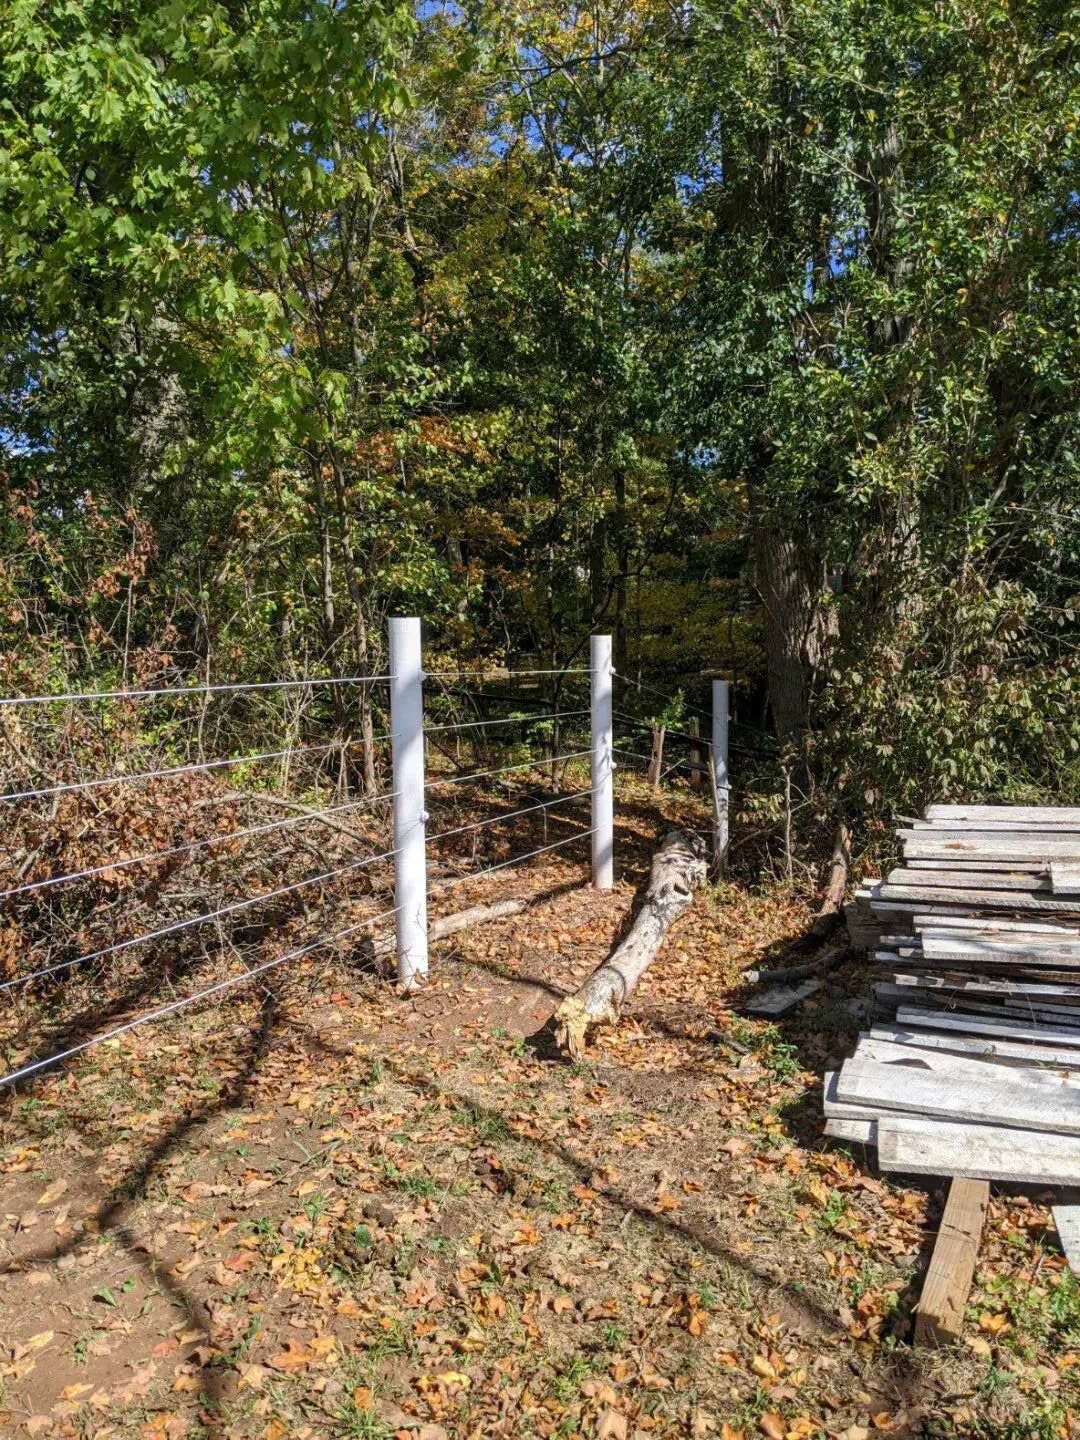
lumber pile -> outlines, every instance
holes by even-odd
[[[854,903],[875,971],[873,1025],[840,1070],[825,1076],[826,1133],[875,1145],[882,1170],[1004,1181],[1080,1184],[1080,808],[934,805],[899,832],[904,864],[862,890]]]

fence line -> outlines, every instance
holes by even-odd
[[[590,713],[586,708],[568,711],[535,713],[527,716],[498,717],[491,719],[437,725],[423,727],[426,734],[481,728],[496,727],[505,725],[520,724],[557,719],[561,720]]]
[[[156,930],[142,934],[58,964],[41,969],[0,984],[1,992],[40,978],[66,971],[72,968],[184,930],[208,921],[218,919],[309,886],[330,881],[340,876],[389,858],[396,853],[393,849],[348,864],[339,868],[234,902],[218,909],[171,923]]]
[[[656,729],[663,728],[666,737],[680,739],[694,745],[709,749],[712,743],[708,738],[701,736],[695,736],[667,726],[660,727],[651,725],[647,722],[617,710],[613,712],[617,721],[642,731],[651,732]]]
[[[462,677],[481,680],[526,677],[577,675],[586,675],[591,672],[586,668],[568,668],[560,670],[544,669],[534,669],[487,672],[476,672],[464,669],[440,671],[424,671],[424,678]]]
[[[670,693],[618,671],[614,671],[615,678],[633,686],[640,691],[652,694],[669,702],[674,698]],[[693,712],[705,719],[711,720],[712,716],[708,711],[684,699],[682,702],[683,708]]]
[[[435,883],[431,888],[432,893],[475,880],[492,873],[522,863],[537,856],[589,837],[594,834],[594,829],[590,828],[549,844],[544,845],[526,853],[486,867],[478,871],[457,876]]]
[[[0,893],[0,900],[313,821],[385,801],[392,801],[394,825],[392,848],[165,925],[1,983],[4,991],[161,939],[392,859],[395,866],[394,907],[159,1008],[0,1078],[0,1084],[10,1084],[128,1030],[210,997],[393,915],[395,919],[399,978],[407,989],[427,972],[427,903],[429,895],[470,882],[580,842],[591,841],[591,874],[596,888],[609,889],[614,883],[613,770],[617,753],[649,765],[649,758],[615,745],[614,721],[645,731],[654,727],[613,708],[613,680],[619,677],[645,691],[656,688],[616,674],[611,663],[611,636],[592,636],[587,669],[499,671],[492,677],[589,675],[589,707],[426,725],[424,713],[423,681],[456,675],[482,680],[476,671],[423,671],[419,619],[397,617],[390,622],[390,674],[378,676],[258,682],[125,691],[74,692],[68,696],[10,697],[0,704],[33,704],[72,700],[142,698],[390,681],[390,732],[373,738],[391,742],[393,785],[386,793],[319,809],[16,886]],[[425,779],[424,736],[575,719],[589,715],[589,748],[466,773]],[[426,791],[582,760],[590,758],[589,786],[427,834]],[[482,868],[428,883],[426,846],[532,815],[539,816],[587,796],[592,800],[588,827]],[[54,785],[0,796],[0,800],[13,801],[282,759],[296,755],[349,751],[364,741],[348,739]],[[715,682],[712,740],[671,730],[672,736],[695,743],[712,759],[717,857],[721,862],[726,844],[727,770],[727,685]],[[558,818],[572,825],[585,818],[565,814]],[[680,759],[665,774],[690,763]]]
[[[365,743],[362,739],[291,747],[278,751],[245,756],[229,757],[206,762],[198,762],[144,772],[116,775],[78,782],[66,782],[58,785],[4,794],[0,794],[0,801],[11,802],[32,798],[84,791],[105,786],[161,778],[170,778],[178,775],[285,758],[297,755],[320,753],[337,750],[343,753]],[[386,740],[389,736],[383,734],[372,737],[376,741]]]
[[[495,776],[524,769],[539,769],[591,755],[589,749],[548,758],[528,760],[512,765],[442,778],[428,779],[426,783],[430,786],[456,784]]]
[[[481,829],[500,822],[542,810],[547,810],[566,803],[583,795],[592,794],[591,787],[570,792],[550,801],[541,802],[530,806],[465,824],[446,831],[441,831],[427,837],[430,842],[444,839],[470,831]]]
[[[87,702],[120,699],[139,699],[202,695],[227,692],[244,692],[303,687],[367,684],[389,681],[389,675],[371,676],[325,677],[257,682],[228,682],[190,686],[63,693],[23,696],[0,697],[0,706],[15,706],[75,702]]]
[[[117,870],[131,867],[216,845],[323,819],[344,812],[365,808],[393,798],[393,791],[371,797],[367,797],[318,810],[174,846],[139,856],[115,860],[79,871],[31,882],[0,892],[0,900]]]
[[[25,1065],[10,1073],[0,1077],[0,1086],[13,1084],[45,1068],[70,1058],[100,1043],[117,1037],[141,1025],[164,1017],[210,996],[249,982],[268,971],[312,952],[396,913],[396,907],[363,920],[331,935],[322,937],[306,945],[247,970],[243,975],[228,978],[190,996],[171,1002],[50,1056]]]

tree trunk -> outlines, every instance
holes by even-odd
[[[615,617],[613,644],[613,658],[616,671],[625,671],[627,667],[628,639],[628,617],[627,613],[629,558],[629,534],[627,508],[626,472],[620,467],[614,476],[615,501],[614,524],[616,544]]]
[[[649,783],[654,791],[660,791],[665,737],[666,732],[664,727],[653,727],[651,733],[652,742],[651,747],[651,755],[648,774]]]
[[[690,786],[693,791],[700,792],[704,789],[707,770],[705,747],[699,743],[694,743],[691,748],[692,768],[690,774]],[[691,716],[688,722],[688,728],[691,735],[696,739],[700,734],[700,722],[697,716]]]
[[[357,674],[366,677],[369,667],[369,648],[366,612],[352,536],[344,470],[336,447],[331,445],[329,449],[338,515],[339,537],[353,617]],[[367,683],[357,685],[357,701],[360,721],[364,793],[369,796],[376,795],[378,788],[375,765],[374,734],[370,696]]]
[[[850,861],[850,839],[847,823],[841,820],[836,829],[830,867],[830,875],[821,909],[821,915],[840,912],[844,899]]]
[[[630,930],[613,954],[590,975],[578,991],[562,1002],[555,1013],[557,1041],[576,1058],[582,1055],[589,1026],[616,1021],[621,1009],[656,956],[671,924],[690,906],[693,890],[704,883],[707,873],[707,849],[702,838],[683,830],[672,830],[664,837],[652,863],[650,881],[643,905]]]
[[[809,723],[809,701],[814,674],[822,661],[825,642],[831,630],[831,616],[820,601],[826,582],[822,566],[808,563],[795,538],[779,531],[771,522],[763,521],[757,527],[755,538],[756,568],[765,614],[766,654],[770,701],[780,745],[796,742]]]
[[[308,455],[312,480],[319,536],[321,616],[325,656],[332,678],[339,675],[337,648],[338,624],[334,594],[333,567],[331,532],[331,518],[327,504],[321,461],[316,453]],[[341,733],[344,721],[342,687],[334,684],[330,689],[330,702],[336,730]]]

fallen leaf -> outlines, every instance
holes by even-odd
[[[304,1368],[311,1363],[312,1357],[307,1347],[295,1339],[287,1338],[284,1342],[284,1349],[269,1359],[267,1364],[275,1369],[287,1372]]]
[[[597,1418],[596,1433],[597,1440],[626,1440],[628,1433],[628,1425],[627,1418],[620,1412],[611,1408],[605,1408]]]

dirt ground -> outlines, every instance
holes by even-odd
[[[518,894],[537,897],[526,914],[463,934],[434,953],[431,982],[411,999],[350,961],[310,958],[222,1001],[97,1046],[4,1102],[0,1126],[0,1434],[102,1437],[405,1437],[811,1437],[1080,1435],[1080,1299],[1040,1197],[995,1197],[962,1346],[946,1355],[911,1348],[911,1313],[940,1212],[941,1187],[902,1186],[876,1174],[870,1155],[822,1139],[820,1075],[852,1048],[863,976],[856,961],[838,968],[821,993],[778,1027],[740,1018],[746,969],[805,932],[808,912],[785,895],[719,887],[701,894],[672,935],[620,1025],[596,1035],[586,1063],[571,1064],[553,1050],[546,1022],[557,1003],[607,952],[630,916],[657,826],[644,809],[620,823],[621,883],[608,895],[583,887],[581,862],[560,851],[457,890],[455,905]]]

